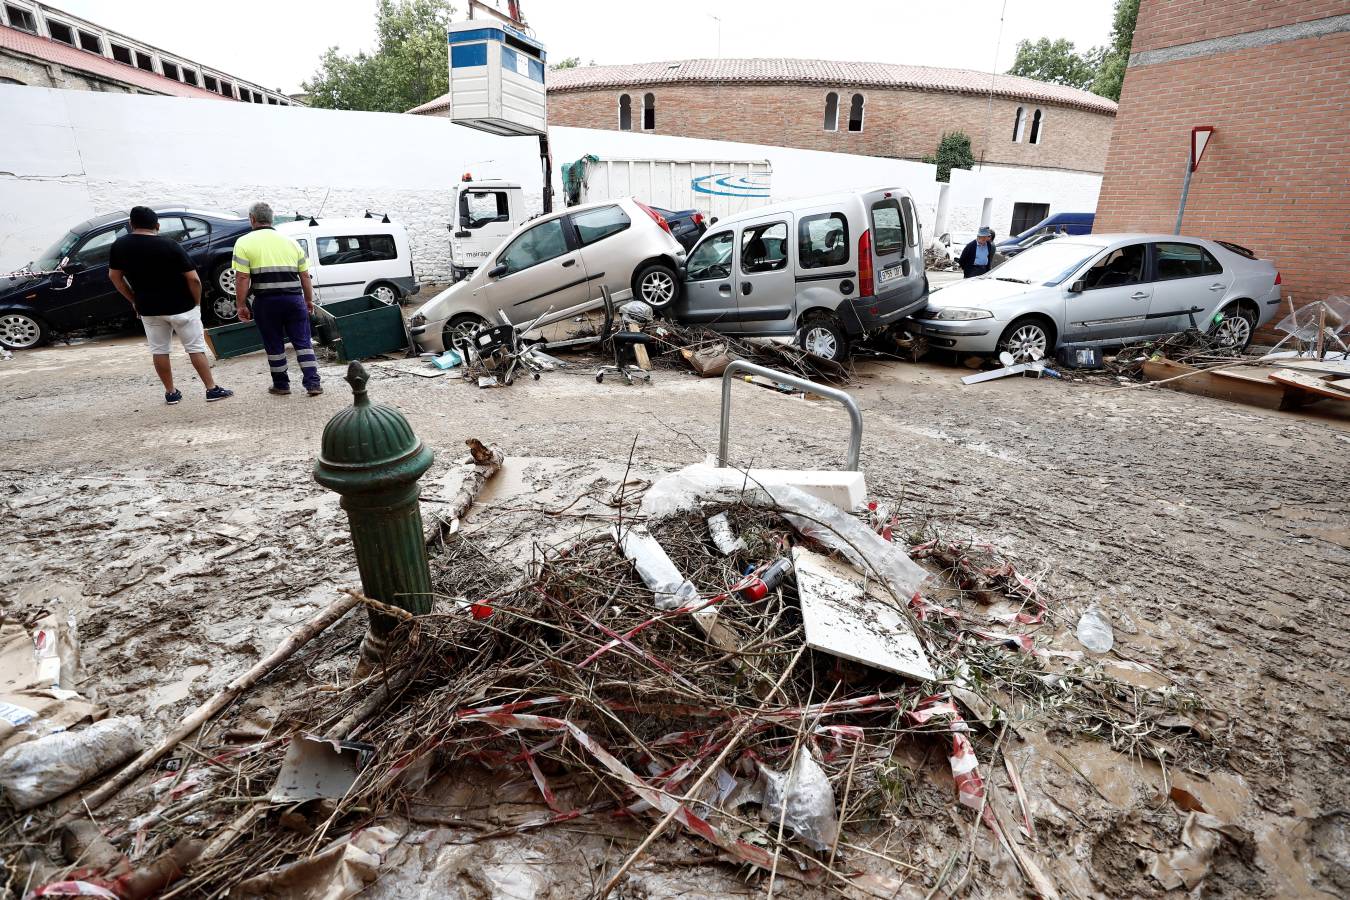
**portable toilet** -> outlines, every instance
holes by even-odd
[[[450,54],[449,94],[451,119],[456,123],[500,135],[537,135],[546,133],[547,105],[545,82],[546,53],[542,45],[533,38],[499,20],[487,19],[449,24],[447,29]]]

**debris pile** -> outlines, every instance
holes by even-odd
[[[767,339],[739,339],[696,326],[679,325],[667,321],[648,326],[648,332],[665,348],[658,357],[671,367],[691,369],[702,378],[718,377],[733,360],[741,359],[771,367],[805,378],[840,384],[850,382],[853,373],[845,366],[813,355],[795,345]]]
[[[447,828],[457,844],[471,844],[587,818],[608,820],[647,837],[614,862],[595,895],[606,895],[668,826],[751,877],[819,884],[864,895],[891,896],[910,880],[936,891],[955,868],[926,869],[874,839],[897,822],[894,755],[910,744],[941,751],[956,803],[969,809],[963,828],[988,830],[1035,892],[1056,894],[1032,852],[1032,807],[1003,752],[1037,719],[1066,734],[1095,737],[1135,756],[1184,762],[1221,753],[1202,722],[1197,699],[1174,689],[1145,689],[1114,680],[1080,651],[1054,648],[1054,612],[1035,582],[990,548],[931,533],[904,538],[900,518],[877,502],[860,519],[792,487],[710,487],[704,467],[692,467],[648,486],[638,509],[633,494],[617,497],[613,525],[537,551],[527,572],[512,583],[479,563],[439,566],[437,608],[422,617],[377,604],[400,621],[385,668],[353,683],[301,686],[267,727],[248,726],[246,703],[234,714],[232,727],[201,730],[206,718],[191,716],[192,750],[99,819],[108,853],[100,869],[79,851],[68,866],[33,884],[77,880],[126,897],[116,879],[134,877],[177,896],[208,896],[244,882],[254,894],[278,891],[321,870],[334,885],[357,890],[374,879],[389,851],[412,828]],[[538,808],[510,819],[476,820],[467,804],[447,801],[449,784],[490,786],[524,777],[537,789]],[[40,820],[14,818],[5,843],[41,842]],[[988,788],[1001,764],[1016,787],[1015,802]],[[488,556],[456,533],[455,560]],[[12,874],[28,868],[16,850],[6,864]],[[981,864],[966,854],[963,879]],[[112,796],[105,786],[85,802]]]

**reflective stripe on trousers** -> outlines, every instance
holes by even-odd
[[[320,383],[317,361],[312,347],[309,316],[302,293],[277,293],[269,292],[256,296],[253,307],[253,315],[266,351],[274,387],[289,388],[288,366],[285,348],[288,339],[295,350],[305,388],[319,387]]]

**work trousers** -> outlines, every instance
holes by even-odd
[[[311,341],[310,318],[302,293],[269,293],[256,296],[252,311],[265,348],[274,388],[289,388],[288,362],[284,346],[288,339],[295,351],[298,364],[301,370],[303,384],[307,389],[321,386],[317,362]]]

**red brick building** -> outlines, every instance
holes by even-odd
[[[554,125],[663,134],[915,160],[934,153],[944,131],[961,130],[971,137],[974,156],[987,164],[1100,173],[1104,168],[1116,110],[1114,101],[1077,89],[1019,77],[966,70],[892,64],[793,59],[698,59],[556,70],[547,73],[549,123]],[[449,95],[409,111],[418,114],[445,114]]]
[[[1185,234],[1234,241],[1279,265],[1285,294],[1303,302],[1350,293],[1350,216],[1347,211],[1350,159],[1350,2],[1339,0],[1142,0],[1096,215],[1095,231],[1171,231],[1175,227],[1192,127],[1213,126],[1215,130],[1191,183],[1181,230]]]

